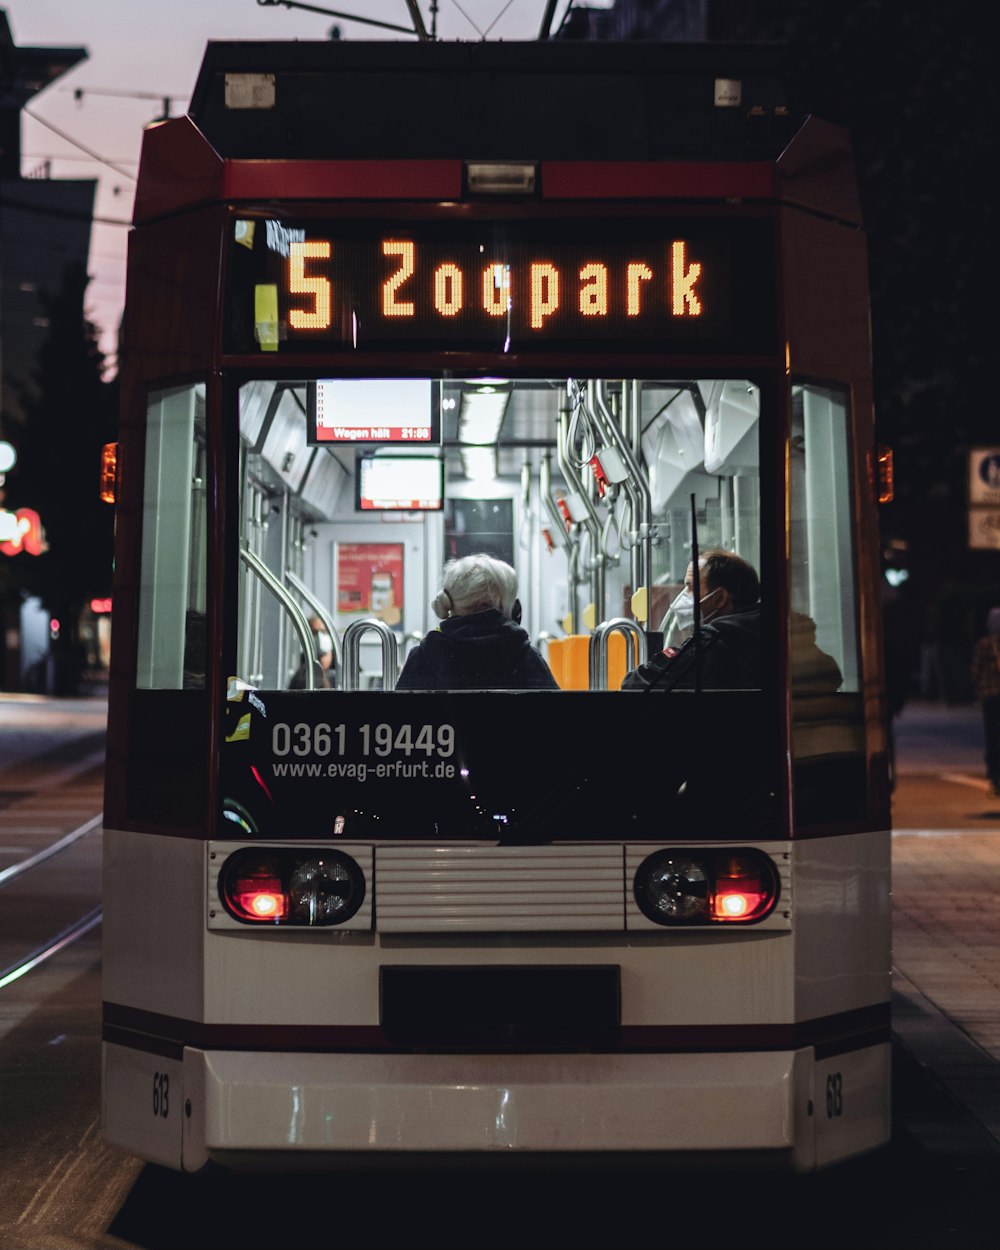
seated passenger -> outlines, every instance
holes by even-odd
[[[320,617],[313,616],[309,622],[315,647],[314,665],[319,665],[314,670],[314,686],[318,689],[327,689],[334,688],[336,684],[336,667],[333,649],[333,642]],[[300,654],[300,664],[288,683],[290,689],[306,689],[306,657]]]
[[[790,660],[792,697],[796,699],[820,696],[838,691],[843,681],[842,673],[834,658],[819,648],[816,642],[816,623],[805,613],[793,612],[791,616],[791,651]]]
[[[516,573],[510,565],[486,554],[477,554],[449,562],[444,569],[443,587],[430,605],[442,624],[427,634],[408,655],[395,689],[559,689],[546,663],[532,645],[525,630],[521,628]]]
[[[697,657],[701,689],[759,689],[761,683],[760,660],[760,589],[757,573],[749,563],[730,551],[716,549],[705,553],[699,560],[700,583],[701,629],[696,643],[693,635],[678,648],[669,647],[626,675],[622,683],[622,690],[653,690],[692,689],[695,684],[695,662]],[[688,566],[684,588],[672,605],[680,629],[693,626],[694,604],[692,594],[693,566]]]

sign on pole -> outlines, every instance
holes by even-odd
[[[970,448],[968,466],[968,518],[969,548],[974,549],[1000,549],[1000,446]]]

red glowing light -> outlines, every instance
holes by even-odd
[[[761,883],[754,879],[743,879],[719,884],[712,901],[712,911],[714,919],[722,921],[747,920],[764,911],[770,901],[770,893],[761,889]]]
[[[286,897],[281,893],[265,891],[239,892],[235,900],[238,906],[249,916],[259,919],[280,919],[286,915]]]

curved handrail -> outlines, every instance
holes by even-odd
[[[534,640],[533,645],[536,651],[544,657],[547,655],[548,643],[556,638],[556,635],[547,630],[543,629],[539,633]]]
[[[420,644],[425,636],[423,632],[419,630],[412,630],[404,635],[402,644],[403,648],[403,656],[404,660],[408,656],[412,646]]]
[[[627,668],[636,668],[647,660],[647,644],[646,635],[632,619],[617,616],[597,626],[590,639],[589,662],[589,689],[594,690],[607,689],[608,667],[608,639],[611,633],[622,633],[626,639]]]
[[[285,575],[286,580],[300,596],[315,612],[319,616],[331,638],[338,673],[341,669],[343,662],[343,646],[335,626],[332,616],[319,599],[315,596],[298,576],[287,569]]]
[[[350,623],[344,633],[344,649],[345,655],[342,686],[343,690],[358,690],[360,674],[360,646],[363,635],[374,630],[380,637],[382,652],[383,688],[389,690],[394,689],[398,674],[398,642],[395,634],[386,623],[375,618],[368,618]]]
[[[301,643],[303,654],[315,660],[315,643],[306,617],[295,601],[271,570],[253,553],[242,546],[239,553],[242,560],[255,575],[272,593],[291,618]],[[315,690],[315,670],[319,662],[305,665],[305,689]]]

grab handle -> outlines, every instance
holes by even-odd
[[[383,688],[392,690],[395,686],[398,674],[398,643],[395,634],[385,622],[374,618],[368,618],[350,623],[344,633],[344,669],[342,686],[344,690],[359,690],[360,670],[360,646],[363,635],[373,630],[381,637]]]
[[[633,620],[619,616],[597,625],[590,639],[589,666],[589,690],[603,690],[607,688],[608,670],[608,639],[611,633],[620,633],[625,636],[627,648],[627,668],[634,668],[645,662],[647,657],[647,642],[645,634]]]

